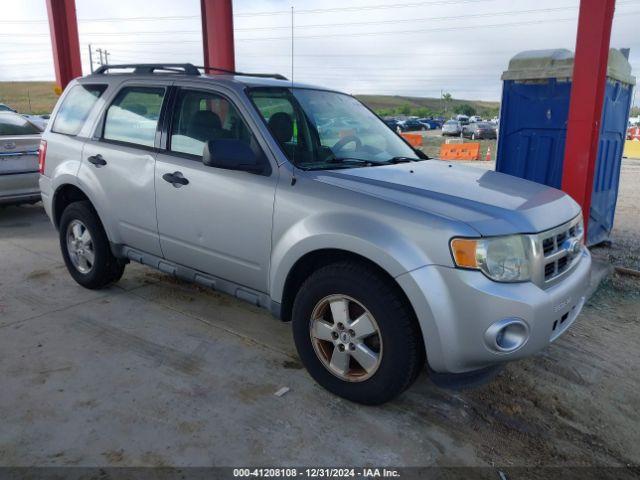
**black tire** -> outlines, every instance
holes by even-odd
[[[89,202],[85,201],[73,202],[66,207],[62,214],[59,227],[59,233],[60,245],[64,261],[70,274],[78,284],[89,289],[101,289],[119,280],[123,275],[125,264],[114,257],[111,251],[107,235],[97,214]],[[90,234],[95,259],[88,273],[83,273],[76,268],[71,259],[67,243],[67,233],[69,225],[75,220],[82,222]]]
[[[425,353],[421,334],[415,315],[396,284],[371,266],[353,261],[345,261],[325,266],[316,271],[303,283],[294,301],[292,316],[294,339],[299,356],[310,374],[322,387],[337,395],[358,403],[370,405],[382,404],[399,395],[413,383],[425,364]],[[368,379],[355,382],[344,380],[333,374],[322,362],[315,351],[310,332],[312,313],[316,305],[328,296],[337,294],[346,295],[360,303],[372,314],[378,326],[383,347],[378,368]]]

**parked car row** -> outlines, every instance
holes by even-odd
[[[442,128],[442,136],[458,136],[474,140],[485,139],[496,139],[498,126],[497,123],[479,120],[464,124],[464,123],[456,119],[446,121]]]
[[[497,132],[498,122],[493,120],[491,121],[484,121],[481,116],[475,115],[470,117],[462,114],[459,114],[449,120],[442,118],[427,118],[409,117],[405,119],[401,119],[393,117],[388,117],[383,119],[386,124],[392,129],[397,132],[422,131],[441,129],[442,136],[458,136],[471,139],[493,139],[497,138]]]
[[[396,131],[402,132],[415,131],[424,131],[438,129],[442,128],[445,119],[441,117],[425,117],[421,118],[415,117],[410,117],[402,119],[391,117],[385,117],[383,120],[389,127]]]

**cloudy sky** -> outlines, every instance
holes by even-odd
[[[500,97],[500,75],[514,54],[523,50],[561,48],[574,49],[579,0],[234,0],[237,70],[279,72],[291,77],[291,7],[294,6],[294,76],[296,80],[318,84],[353,93],[370,93],[438,97],[443,89],[457,98],[496,100]],[[110,63],[153,62],[190,62],[202,64],[199,0],[76,0],[84,72],[89,73],[89,47],[107,49]],[[52,80],[54,75],[45,4],[45,0],[3,0],[0,20],[0,80]],[[640,71],[640,38],[637,27],[640,17],[640,0],[617,0],[611,47],[629,47],[635,75]]]

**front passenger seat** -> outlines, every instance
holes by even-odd
[[[187,132],[188,136],[197,140],[205,142],[221,137],[219,133],[222,129],[222,124],[220,118],[216,113],[209,110],[201,110],[194,113],[189,123],[189,126]]]
[[[291,141],[293,134],[293,122],[290,115],[284,112],[277,112],[270,117],[268,121],[268,126],[277,141],[282,145]]]

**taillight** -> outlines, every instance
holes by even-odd
[[[47,148],[47,141],[45,140],[41,140],[38,151],[38,156],[39,172],[40,174],[44,174],[45,168],[46,154]]]

